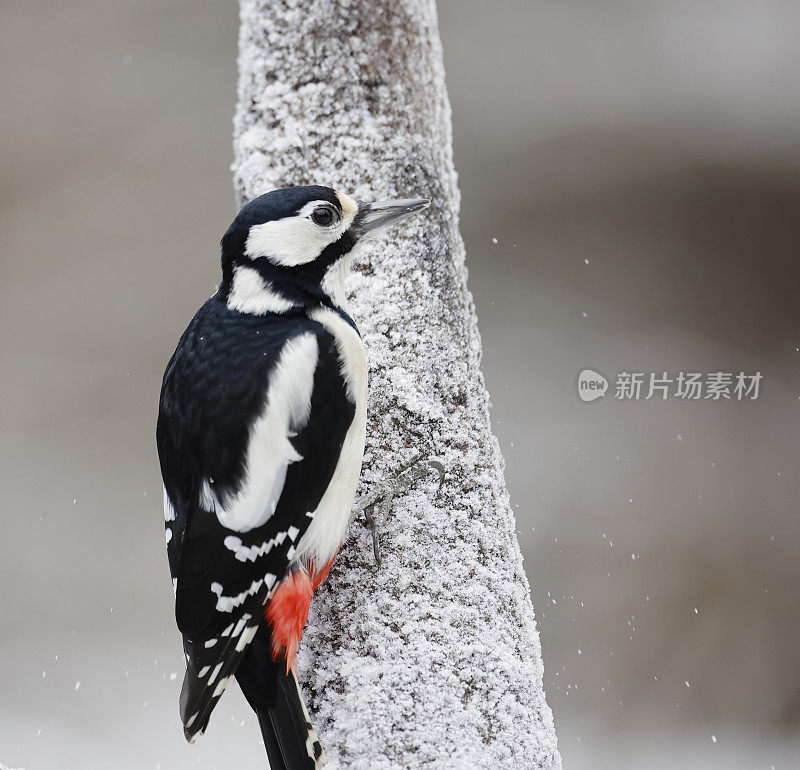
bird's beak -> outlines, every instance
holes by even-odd
[[[371,203],[359,202],[359,211],[357,223],[357,227],[362,235],[381,228],[397,223],[430,206],[431,201],[427,199],[399,199],[397,200],[388,200]]]

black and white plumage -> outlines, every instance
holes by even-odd
[[[320,767],[325,758],[299,694],[293,662],[313,591],[324,578],[345,535],[363,456],[366,420],[367,370],[362,343],[345,301],[344,282],[355,245],[364,234],[427,207],[426,200],[364,204],[326,187],[310,186],[272,191],[246,204],[222,239],[222,282],[216,294],[201,307],[182,336],[166,370],[160,400],[157,441],[163,479],[168,559],[176,595],[176,621],[183,636],[187,667],[179,704],[186,737],[191,741],[206,729],[209,717],[231,676],[235,676],[259,719],[272,770]]]

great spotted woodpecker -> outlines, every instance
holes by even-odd
[[[179,702],[185,737],[191,742],[206,729],[212,711],[233,675],[257,715],[272,770],[316,768],[325,763],[324,753],[308,717],[296,680],[296,654],[313,592],[326,577],[346,532],[363,456],[366,423],[367,369],[361,340],[346,303],[344,282],[357,242],[370,231],[401,220],[429,206],[429,200],[399,200],[367,204],[324,186],[306,186],[271,191],[245,204],[222,239],[222,281],[216,293],[199,309],[181,338],[164,374],[157,428],[157,444],[163,479],[168,559],[176,597],[176,621],[182,636],[187,667]]]

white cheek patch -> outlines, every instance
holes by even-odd
[[[327,201],[311,201],[294,215],[252,226],[245,246],[245,255],[252,259],[265,257],[275,264],[283,266],[295,266],[315,261],[326,247],[338,240],[352,223],[355,213],[344,213],[340,222],[333,227],[322,227],[314,223],[310,217],[313,211],[319,206],[330,205]]]

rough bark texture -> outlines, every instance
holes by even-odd
[[[489,400],[479,367],[481,348],[458,225],[459,194],[452,159],[451,124],[435,5],[432,0],[242,0],[234,175],[239,204],[274,187],[312,183],[327,184],[364,199],[423,196],[434,200],[430,210],[362,247],[350,284],[353,314],[363,336],[370,368],[369,426],[361,490],[366,490],[416,451],[439,458],[449,471],[438,496],[434,477],[396,500],[382,536],[384,563],[379,569],[373,561],[370,538],[360,521],[353,526],[328,581],[316,596],[300,653],[300,674],[331,767],[370,768],[561,767],[551,713],[543,693],[541,648],[504,478],[504,463],[489,424]]]

